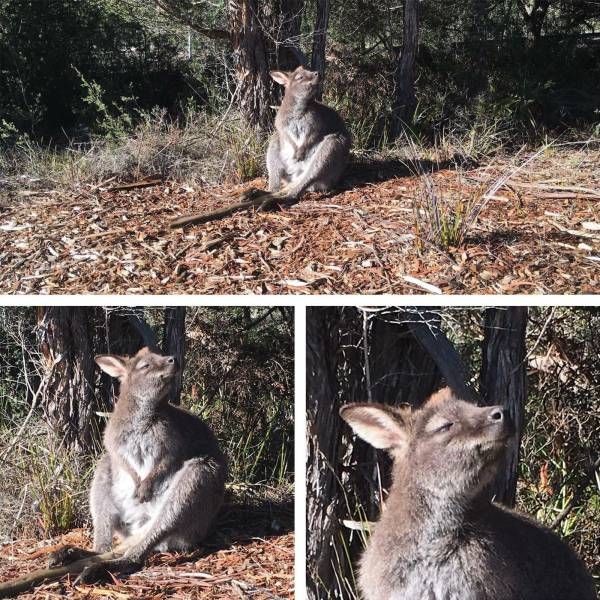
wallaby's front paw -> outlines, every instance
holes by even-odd
[[[137,487],[135,491],[135,496],[141,503],[149,501],[152,497],[153,493],[153,487],[152,480],[145,479],[140,482]]]

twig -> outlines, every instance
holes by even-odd
[[[259,192],[259,196],[226,207],[205,213],[198,213],[177,218],[168,223],[170,228],[176,228],[197,223],[204,223],[226,217],[236,212],[258,206],[262,209],[268,208],[275,204],[288,204],[296,201],[296,199],[275,197],[269,197],[267,192]],[[256,191],[251,191],[247,194],[256,193]]]
[[[22,577],[0,584],[0,598],[12,597],[22,592],[24,592],[43,582],[55,581],[65,575],[70,574],[80,574],[88,565],[95,565],[115,559],[119,558],[123,555],[110,551],[105,553],[85,558],[63,566],[54,568],[39,569]]]
[[[104,191],[111,192],[125,190],[141,188],[149,187],[161,184],[163,181],[160,179],[156,179],[152,180],[149,180],[119,185],[108,188]]]

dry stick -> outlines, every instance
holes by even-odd
[[[273,197],[266,193],[262,193],[258,197],[243,201],[233,205],[205,213],[198,213],[177,218],[168,223],[170,228],[177,228],[196,223],[204,223],[229,216],[235,212],[258,206],[262,208],[267,208],[276,203],[290,203],[295,201],[295,199],[277,196]]]
[[[588,472],[588,477],[584,483],[579,485],[567,505],[550,525],[550,529],[556,529],[572,511],[584,490],[587,487],[588,483],[587,479],[594,477],[595,472],[600,466],[600,455],[591,466]]]
[[[0,584],[0,598],[12,597],[20,593],[28,590],[40,583],[54,581],[68,574],[80,574],[88,565],[94,565],[122,557],[122,554],[110,551],[105,553],[89,557],[84,558],[64,566],[53,568],[40,569],[29,574],[11,581]]]
[[[110,192],[149,187],[154,186],[163,183],[163,179],[156,179],[154,180],[148,180],[126,184],[119,185],[108,188],[104,191]]]

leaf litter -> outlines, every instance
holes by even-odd
[[[229,505],[222,510],[215,531],[198,551],[187,553],[162,553],[151,556],[144,569],[126,577],[113,574],[112,581],[92,585],[74,584],[74,578],[67,576],[58,581],[45,583],[17,597],[29,600],[61,598],[76,599],[106,598],[118,600],[143,599],[229,600],[233,598],[260,600],[289,600],[294,598],[294,533],[290,531],[293,521],[292,501],[288,499],[281,504]],[[21,539],[0,546],[0,581],[4,582],[45,567],[50,553],[65,545],[91,548],[91,531],[81,527],[47,540]]]
[[[562,147],[543,154],[489,196],[460,247],[441,248],[430,242],[424,244],[415,225],[414,199],[422,187],[422,179],[405,171],[399,175],[368,165],[369,176],[349,170],[346,189],[331,195],[308,194],[294,205],[268,212],[242,211],[218,221],[171,230],[168,223],[180,215],[214,210],[232,203],[241,192],[252,186],[265,186],[259,179],[233,188],[191,186],[155,180],[106,188],[83,184],[71,190],[16,194],[0,203],[0,292],[18,294],[351,294],[414,293],[549,294],[594,293],[598,291],[600,251],[600,150]],[[511,168],[509,159],[464,172],[444,168],[427,175],[444,194],[457,199],[476,193],[483,183],[498,181]]]

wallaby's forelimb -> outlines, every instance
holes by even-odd
[[[122,554],[111,551],[82,559],[60,567],[41,569],[14,580],[0,584],[0,598],[14,597],[18,594],[26,591],[43,582],[48,582],[58,580],[63,576],[69,574],[73,575],[83,573],[87,567],[105,565],[109,567],[111,562],[122,558]]]

